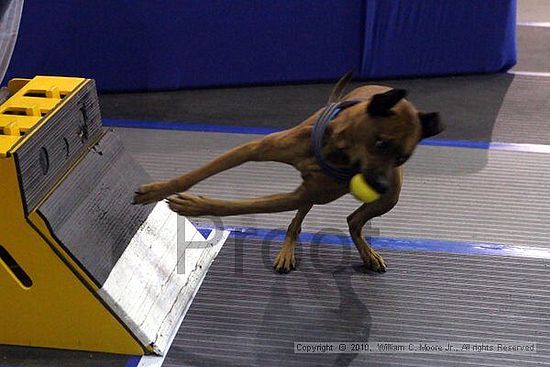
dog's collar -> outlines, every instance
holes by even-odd
[[[326,175],[339,182],[347,183],[357,172],[357,170],[352,168],[337,167],[329,163],[322,154],[323,140],[328,124],[344,109],[359,103],[359,101],[342,101],[344,102],[333,103],[327,106],[326,106],[313,126],[312,135],[312,144],[313,152],[317,162],[321,169]]]

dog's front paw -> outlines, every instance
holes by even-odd
[[[296,262],[294,252],[293,250],[283,248],[279,253],[276,258],[273,266],[275,270],[279,273],[287,273],[291,271],[296,269]]]
[[[187,216],[192,216],[213,215],[215,214],[211,211],[206,198],[186,193],[180,193],[169,196],[167,199],[167,202],[170,209],[180,215]]]
[[[172,193],[170,185],[166,182],[155,182],[140,186],[134,195],[133,204],[139,204],[143,205],[152,203],[157,202],[165,198]]]
[[[363,260],[365,267],[370,270],[381,273],[386,272],[386,265],[384,260],[383,257],[373,250],[369,250],[366,254],[361,256]]]

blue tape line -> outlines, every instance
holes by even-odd
[[[131,356],[127,361],[124,367],[137,367],[139,363],[141,360],[141,356]],[[14,365],[0,364],[0,367],[17,367]]]
[[[491,144],[490,142],[478,141],[453,140],[444,139],[428,139],[421,141],[421,145],[427,146],[450,147],[464,148],[477,149],[489,149]]]
[[[150,129],[169,130],[186,131],[211,132],[247,134],[255,134],[264,135],[283,130],[276,128],[227,125],[219,125],[203,123],[187,122],[176,122],[154,121],[118,120],[120,119],[103,119],[102,121],[104,126],[111,127]]]
[[[125,366],[126,367],[137,367],[139,363],[141,360],[141,356],[131,356],[128,360]]]
[[[437,252],[470,255],[486,255],[497,256],[526,257],[544,259],[550,259],[550,248],[533,247],[491,243],[482,243],[425,239],[411,239],[380,237],[369,237],[369,242],[375,249],[386,250],[412,251],[427,252]],[[283,241],[287,230],[281,229],[273,229],[242,227],[233,227],[223,229],[231,231],[231,237],[235,239],[244,239],[265,241]],[[300,241],[306,243],[317,243],[329,245],[350,246],[354,244],[349,235],[325,233],[312,233],[302,232],[299,237]]]
[[[208,228],[197,228],[197,229],[202,236],[206,239],[208,238],[213,230],[214,229]]]
[[[219,125],[203,123],[185,122],[144,121],[115,119],[103,119],[104,126],[111,127],[149,129],[206,132],[264,135],[276,132],[282,131],[282,129],[276,128],[227,125]],[[430,138],[422,141],[419,145],[428,146],[477,149],[539,153],[550,154],[550,145],[534,144],[523,144],[492,142],[439,139]]]

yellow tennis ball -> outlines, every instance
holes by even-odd
[[[363,174],[355,174],[350,181],[349,187],[352,194],[356,199],[365,203],[369,203],[377,200],[381,195],[369,185],[365,180]]]

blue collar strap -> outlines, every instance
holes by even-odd
[[[343,167],[337,167],[329,163],[322,154],[323,140],[327,126],[340,112],[346,108],[359,103],[358,101],[342,101],[344,102],[335,103],[328,105],[321,113],[313,127],[312,134],[312,144],[313,152],[317,162],[321,169],[326,175],[339,182],[346,183],[357,173],[357,170],[353,168]]]

